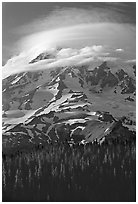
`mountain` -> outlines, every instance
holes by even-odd
[[[23,72],[9,76],[2,81],[3,95],[3,151],[6,152],[12,149],[22,149],[54,142],[66,142],[70,145],[77,144],[83,144],[96,141],[101,143],[114,137],[117,138],[125,139],[135,134],[135,109],[136,81],[135,77],[136,72],[136,68],[134,65],[131,69],[132,74],[131,76],[126,72],[125,67],[120,69],[114,70],[109,67],[107,62],[103,62],[101,65],[91,69],[91,65],[70,66],[62,67],[54,67],[47,69]],[[54,54],[42,53],[32,60],[27,64],[34,64],[42,60],[55,58]]]

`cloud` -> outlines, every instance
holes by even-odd
[[[124,61],[127,63],[136,63],[136,59],[131,59],[129,60]]]
[[[124,49],[118,48],[114,51],[119,52],[124,52]]]
[[[21,53],[20,55],[16,56],[8,61],[6,65],[4,66],[2,71],[3,75],[3,79],[10,75],[22,72],[31,71],[33,72],[38,70],[42,70],[59,67],[72,66],[77,66],[83,64],[89,64],[89,65],[93,62],[97,62],[97,61],[101,62],[106,61],[115,61],[119,58],[111,57],[112,56],[108,57],[107,56],[106,48],[100,45],[94,45],[90,47],[87,47],[89,46],[83,48],[77,49],[69,48],[65,48],[58,50],[54,48],[52,49],[47,50],[47,53],[54,53],[52,54],[56,57],[53,59],[49,59],[41,60],[35,63],[31,64],[28,63],[33,59],[26,55],[26,53]]]
[[[129,24],[129,18],[123,12],[126,8],[126,4],[104,3],[95,4],[93,3],[83,9],[81,8],[65,7],[54,9],[49,15],[43,16],[30,22],[26,25],[23,25],[17,28],[14,32],[14,34],[19,36],[19,40],[14,47],[17,47],[17,52],[28,51],[32,50],[36,52],[36,55],[43,50],[48,48],[57,46],[66,47],[84,47],[98,44],[102,45],[109,45],[115,46],[116,43],[119,47],[121,44],[124,50],[124,45],[135,40],[135,30],[134,26]]]
[[[124,23],[132,23],[132,16],[134,22],[135,18],[135,13],[133,8],[133,15],[127,11],[129,11],[132,4],[112,2],[105,3],[99,2],[101,3],[86,3],[81,5],[81,3],[71,3],[70,7],[69,2],[65,4],[64,3],[64,7],[59,4],[56,8],[53,3],[53,10],[46,12],[46,14],[42,16],[40,16],[27,24],[28,25],[23,25],[18,28],[17,27],[16,33],[18,30],[18,33],[27,35],[36,32],[44,31],[59,28],[82,24],[97,23],[101,22]],[[132,6],[135,8],[135,5]],[[43,5],[46,6],[46,4]]]
[[[69,47],[84,47],[98,44],[103,45],[108,44],[115,45],[116,42],[119,47],[121,42],[123,50],[126,43],[126,47],[130,42],[135,41],[135,30],[134,17],[135,13],[134,11],[135,3],[117,3],[113,2],[99,3],[94,2],[92,3],[76,3],[68,2],[63,6],[59,2],[58,7],[53,6],[56,5],[53,3],[52,11],[46,10],[46,14],[37,18],[25,25],[22,25],[18,27],[13,29],[10,33],[13,37],[13,41],[18,39],[18,42],[11,46],[11,41],[10,44],[9,49],[11,53],[19,53],[25,51],[29,51],[28,54],[30,54],[31,49],[35,51],[37,55],[43,48],[47,49],[47,48],[56,46]],[[133,13],[129,12],[133,6]],[[134,43],[130,46],[133,47]],[[46,6],[46,3],[43,4]],[[128,39],[127,43],[126,39]]]
[[[130,20],[126,17],[125,19],[123,14],[118,10],[114,10],[113,4],[112,6],[112,10],[109,10],[106,6],[102,7],[102,4],[97,6],[93,4],[89,5],[89,9],[88,7],[84,9],[82,8],[69,7],[57,8],[50,12],[50,14],[48,15],[43,16],[33,20],[33,21],[28,23],[27,25],[23,25],[18,28],[17,28],[16,32],[20,34],[24,34],[26,35],[34,33],[34,32],[47,31],[54,29],[71,26],[82,24],[96,23],[107,22],[111,22],[115,23],[116,22],[121,23],[125,21],[123,20]]]
[[[26,25],[19,27],[15,32],[15,34],[18,34],[20,39],[16,44],[17,51],[20,53],[17,57],[14,57],[10,60],[6,64],[3,69],[4,76],[15,73],[21,72],[27,70],[32,71],[41,69],[45,68],[45,69],[56,66],[62,66],[75,65],[83,63],[89,63],[93,61],[116,61],[122,57],[122,60],[128,60],[128,53],[126,56],[126,49],[129,54],[129,59],[134,58],[135,50],[135,42],[136,34],[135,25],[129,24],[129,20],[125,19],[123,12],[112,8],[111,10],[101,6],[102,7],[92,7],[89,9],[66,8],[54,10],[50,15],[42,17],[33,21]],[[31,60],[38,56],[41,53],[46,51],[49,52],[55,52],[56,56],[55,60],[45,60],[38,63],[32,65],[28,64]],[[61,48],[57,53],[56,50],[59,46]]]
[[[102,45],[94,45],[90,47],[88,47],[88,46],[83,48],[80,50],[81,54],[95,53],[99,53],[103,52],[104,49]]]
[[[86,24],[82,24],[65,27],[54,29],[49,31],[45,31],[34,33],[23,38],[18,42],[18,47],[21,53],[22,52],[26,52],[28,56],[29,55],[34,56],[48,49],[56,47],[63,47],[61,48],[68,47],[74,48],[81,47],[92,46],[100,43],[100,47],[96,47],[98,46],[92,48],[94,52],[98,51],[102,49],[102,47],[107,46],[112,47],[121,46],[123,50],[127,46],[129,51],[131,48],[134,53],[135,47],[135,29],[128,25],[119,24],[115,23],[88,23]],[[81,52],[87,52],[86,48]]]
[[[98,60],[105,61],[112,61],[110,62],[115,61],[119,60],[119,58],[115,57],[98,57]]]
[[[62,49],[57,53],[57,57],[60,58],[67,58],[71,56],[78,55],[79,53],[77,49],[68,48],[64,48]]]

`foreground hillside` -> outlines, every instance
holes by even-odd
[[[47,145],[43,150],[43,148],[27,153],[21,153],[13,157],[3,157],[3,201],[12,202],[20,201],[25,202],[39,202],[43,201],[56,202],[67,202],[71,201],[80,202],[136,202],[136,153],[135,142],[123,143],[117,142],[113,144],[102,144],[101,146],[96,143],[92,145],[90,144],[70,147],[66,145],[57,144],[53,145]]]

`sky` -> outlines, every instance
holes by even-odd
[[[63,59],[65,63],[65,56],[68,56],[68,62],[70,61],[74,62],[71,57],[74,56],[75,60],[80,59],[87,62],[89,57],[91,61],[97,57],[98,60],[112,60],[120,59],[125,62],[135,62],[136,54],[136,7],[135,3],[123,3],[119,2],[114,3],[92,2],[85,3],[81,2],[41,2],[2,2],[2,60],[7,70],[11,67],[11,62],[17,66],[21,62],[28,61],[35,57],[42,52],[46,50],[54,50],[58,47],[63,48],[62,52],[58,53],[56,56],[58,63]],[[13,65],[11,69],[15,69]]]

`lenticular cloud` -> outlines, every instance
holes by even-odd
[[[107,13],[100,10],[95,9],[89,10],[77,9],[68,11],[65,9],[61,11],[56,11],[48,16],[44,18],[38,19],[31,23],[27,25],[20,28],[21,35],[19,40],[17,44],[16,44],[19,55],[14,57],[7,62],[3,69],[3,75],[4,77],[10,74],[18,73],[27,70],[33,71],[37,69],[46,69],[52,66],[64,66],[76,64],[79,64],[83,62],[91,62],[95,60],[102,60],[115,61],[119,59],[124,60],[124,61],[128,60],[128,54],[130,59],[135,59],[135,27],[129,24],[123,23],[122,19],[117,17],[118,16],[115,11],[112,16],[108,10]],[[54,53],[56,59],[52,60],[44,60],[43,62],[39,62],[39,66],[29,65],[30,61],[35,58],[43,52]],[[114,53],[112,52],[114,49]]]
[[[107,53],[105,52],[107,48],[102,47],[104,46],[98,45],[94,45],[90,47],[87,47],[89,46],[80,49],[72,48],[63,48],[59,50],[55,48],[51,48],[43,50],[45,52],[53,55],[54,57],[51,59],[47,59],[38,61],[37,63],[32,64],[28,63],[34,58],[29,56],[33,56],[33,55],[27,55],[32,53],[30,49],[30,53],[28,52],[23,52],[19,55],[14,57],[7,62],[7,63],[3,68],[3,78],[7,77],[8,75],[22,72],[27,71],[33,71],[31,72],[38,70],[47,69],[60,66],[68,66],[79,65],[85,62],[86,63],[94,61],[92,60],[101,59],[104,55],[106,58]],[[41,49],[41,51],[39,54],[43,51]],[[35,55],[34,55],[35,58],[37,56]]]

